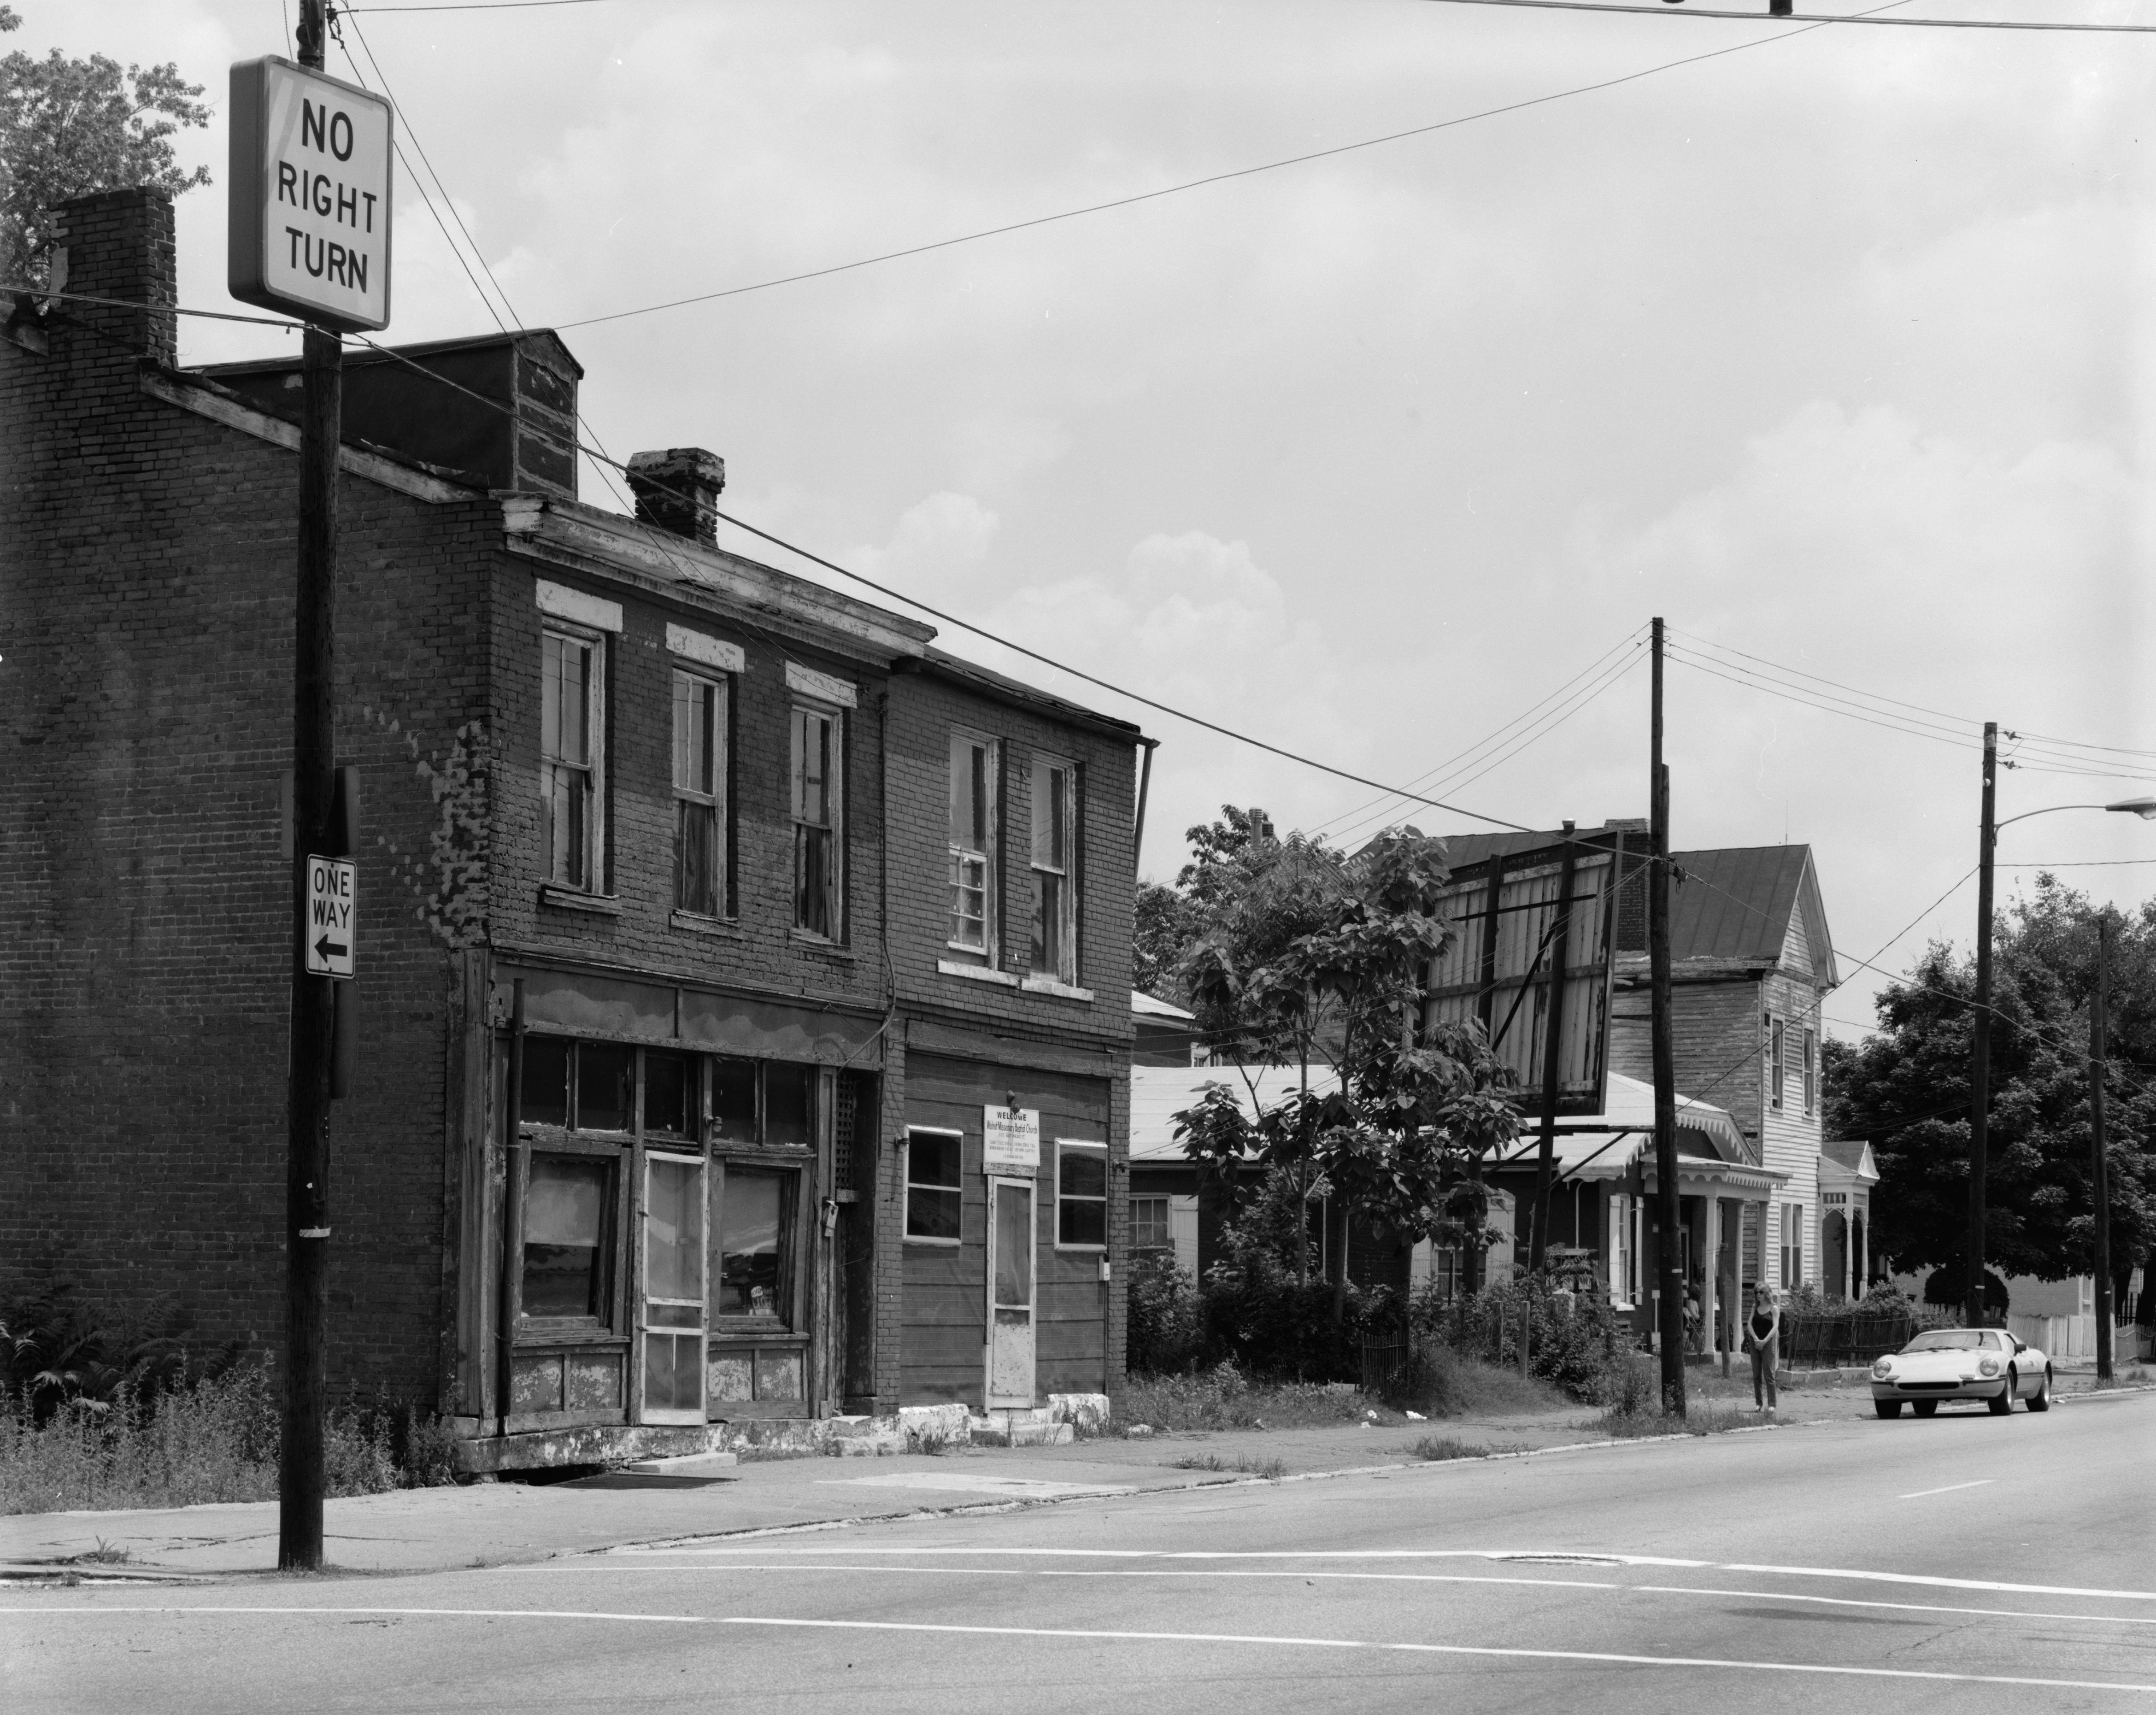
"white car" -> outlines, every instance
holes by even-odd
[[[2039,1413],[2049,1409],[2052,1374],[2046,1355],[2001,1328],[1941,1328],[1918,1332],[1899,1353],[1879,1358],[1871,1368],[1871,1383],[1876,1415],[1884,1420],[1898,1417],[1906,1401],[1918,1417],[1931,1417],[1942,1399],[1983,1399],[1994,1415],[2007,1415],[2017,1398],[2025,1400],[2028,1410]]]

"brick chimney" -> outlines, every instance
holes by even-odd
[[[715,505],[725,483],[724,460],[700,447],[636,452],[628,462],[628,481],[634,496],[638,521],[710,547],[716,547]]]
[[[174,210],[171,195],[160,190],[137,186],[69,199],[54,208],[58,239],[52,254],[50,289],[154,306],[141,308],[62,301],[55,306],[69,319],[92,327],[126,349],[122,359],[146,356],[169,367],[177,362],[177,290]]]

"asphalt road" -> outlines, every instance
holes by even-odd
[[[1531,1710],[2156,1709],[2156,1395],[2064,1404],[2045,1416],[1948,1410],[1931,1421],[1853,1422],[1352,1477],[1081,1501],[1023,1511],[628,1549],[531,1566],[432,1575],[0,1591],[0,1704],[18,1712],[822,1708],[857,1700],[878,1711],[1081,1711]]]

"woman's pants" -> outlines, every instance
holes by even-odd
[[[1763,1345],[1754,1345],[1751,1353],[1755,1405],[1772,1409],[1778,1404],[1776,1376],[1778,1363],[1779,1333]]]

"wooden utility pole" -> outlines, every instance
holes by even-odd
[[[2096,988],[2092,1009],[2088,1097],[2092,1134],[2092,1184],[2094,1221],[2094,1300],[2097,1368],[2099,1379],[2110,1379],[2113,1374],[2114,1317],[2112,1302],[2105,1091],[2107,1047],[2108,971],[2110,961],[2111,921],[2108,906],[2099,916],[2099,942]]]
[[[1975,990],[1971,1058],[1969,1191],[1964,1326],[1982,1327],[1985,1321],[1983,1288],[1986,1228],[1986,1182],[1988,1168],[1988,1090],[1992,979],[1992,942],[1997,724],[1987,721],[1984,731]]]
[[[1554,931],[1550,994],[1547,1016],[1537,1174],[1533,1205],[1530,1258],[1530,1272],[1538,1277],[1544,1271],[1548,1245],[1548,1208],[1553,1168],[1555,1128],[1561,1086],[1565,980],[1568,955],[1569,923],[1574,894],[1575,860],[1573,840],[1575,824],[1568,820],[1562,824],[1565,844]]]
[[[1657,1246],[1659,1290],[1656,1307],[1664,1409],[1681,1417],[1686,1413],[1683,1344],[1683,1278],[1675,1121],[1676,1106],[1671,1011],[1671,881],[1668,776],[1663,760],[1665,639],[1663,619],[1653,619],[1650,742],[1650,860],[1648,891],[1655,1157],[1657,1186]]]
[[[291,987],[288,1086],[286,1354],[280,1445],[279,1563],[280,1569],[319,1570],[324,1563],[323,1528],[328,1205],[328,1128],[336,1004],[333,978],[308,974],[306,960],[308,859],[328,842],[335,787],[334,620],[342,347],[337,335],[310,324],[305,331],[300,469],[295,678]],[[300,63],[314,70],[325,70],[326,0],[302,0],[298,37]]]

